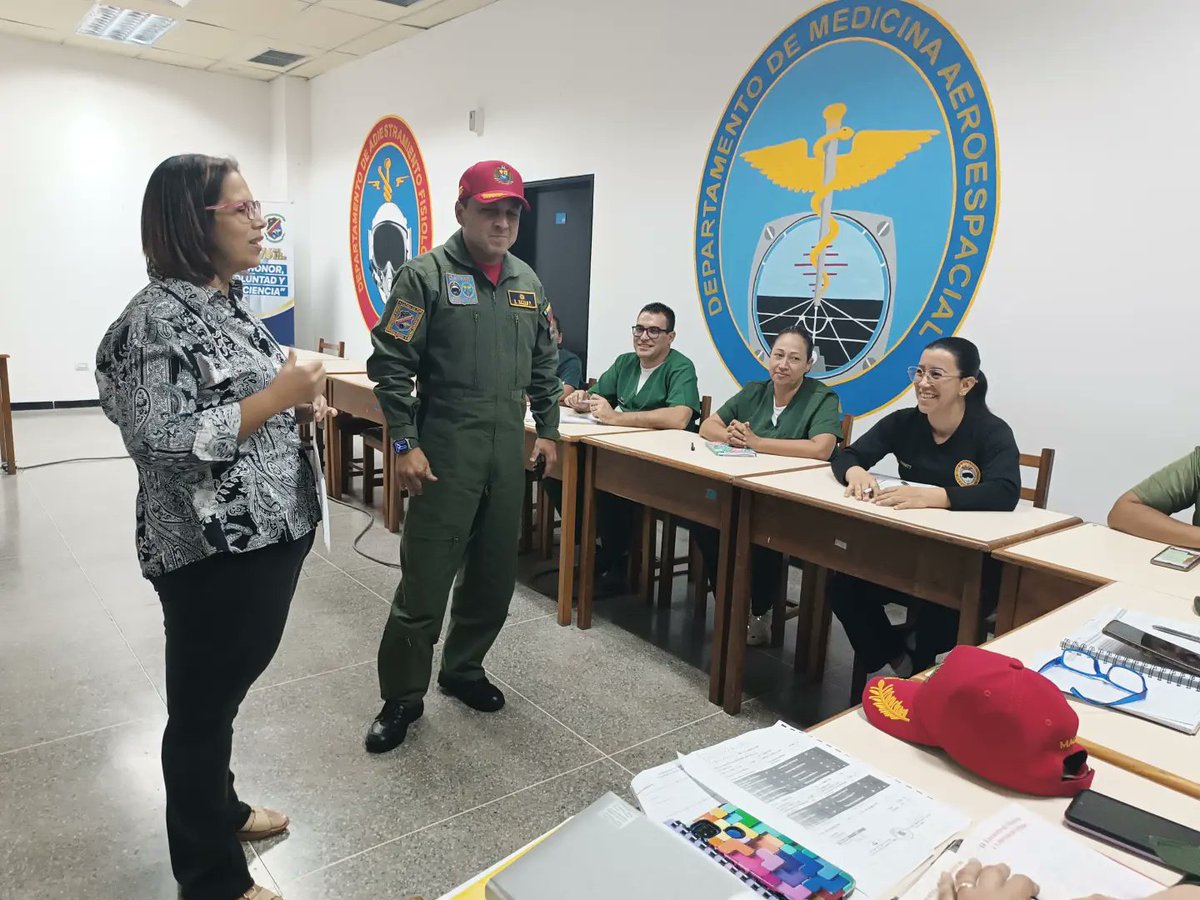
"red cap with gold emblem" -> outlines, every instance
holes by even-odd
[[[956,762],[986,779],[1011,789],[1042,796],[1070,796],[1090,787],[1095,773],[1087,763],[1087,751],[1077,743],[1078,716],[1054,684],[1018,660],[965,644],[954,649],[934,674],[924,681],[879,677],[869,680],[862,699],[867,719],[879,729],[902,740],[942,748]]]
[[[531,208],[525,197],[523,179],[515,168],[502,161],[496,160],[478,162],[465,171],[460,179],[458,201],[464,203],[473,196],[480,203],[491,204],[507,198],[518,199],[527,210]]]

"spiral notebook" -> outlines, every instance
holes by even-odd
[[[1160,625],[1186,632],[1196,632],[1195,619],[1191,622],[1156,618],[1145,613],[1123,609],[1112,609],[1093,618],[1075,633],[1060,641],[1061,650],[1079,650],[1090,654],[1102,662],[1123,665],[1145,676],[1148,690],[1146,698],[1141,701],[1112,708],[1194,735],[1200,732],[1200,677],[1162,664],[1154,657],[1103,634],[1103,627],[1114,619],[1146,632],[1154,634],[1153,625]],[[1168,635],[1170,641],[1200,652],[1200,643]],[[1053,670],[1044,673],[1061,688],[1069,692],[1060,675]]]

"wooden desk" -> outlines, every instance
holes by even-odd
[[[814,735],[882,771],[900,779],[945,803],[963,811],[977,822],[998,811],[1010,802],[1018,802],[1027,809],[1057,825],[1062,825],[1062,816],[1070,798],[1043,798],[1013,792],[978,778],[952,761],[942,751],[906,743],[882,733],[867,722],[860,706],[809,730]],[[1098,760],[1091,760],[1095,772],[1093,787],[1100,792],[1196,829],[1200,829],[1200,804],[1180,793]],[[1098,851],[1164,884],[1178,882],[1178,874],[1072,831],[1076,837]]]
[[[997,634],[1002,633],[1060,607],[1066,603],[1114,581],[1122,581],[1147,589],[1190,599],[1200,594],[1200,568],[1182,572],[1150,564],[1150,559],[1167,545],[1118,532],[1101,525],[1085,524],[1075,528],[1008,547],[994,555],[1003,565],[1000,599],[997,614]]]
[[[15,475],[17,471],[15,456],[15,445],[13,431],[10,387],[8,373],[8,354],[0,354],[0,469],[6,471],[11,475]]]
[[[342,440],[340,414],[364,419],[382,425],[384,432],[384,447],[389,446],[386,421],[374,392],[375,383],[365,374],[334,374],[326,379],[326,394],[329,405],[338,410],[340,415],[327,420],[326,433],[326,482],[328,495],[339,500],[345,491],[342,476]],[[391,496],[393,472],[390,456],[385,453],[383,469],[385,496]],[[390,530],[398,529],[398,513],[395,529],[392,522],[385,523]]]
[[[328,354],[297,347],[284,347],[285,352],[291,350],[295,352],[299,362],[307,362],[318,361],[324,364],[327,375],[342,374],[365,374],[367,370],[365,361],[342,358]]]
[[[762,454],[755,457],[720,457],[710,452],[698,434],[684,431],[648,431],[607,437],[589,436],[582,440],[587,445],[577,624],[579,628],[590,628],[593,594],[595,543],[595,492],[601,491],[622,497],[647,507],[719,529],[721,537],[717,568],[716,601],[710,680],[710,701],[719,703],[723,694],[726,633],[732,575],[732,557],[737,499],[734,479],[754,474],[828,466],[825,462]]]
[[[1180,620],[1192,620],[1200,631],[1200,619],[1192,615],[1191,600],[1122,582],[1115,582],[1092,592],[1054,611],[989,642],[987,649],[1019,659],[1031,668],[1041,665],[1052,651],[1056,653],[1062,639],[1077,630],[1093,617],[1109,609],[1126,608]],[[1140,718],[1068,698],[1080,719],[1079,736],[1192,780],[1200,782],[1200,736],[1188,735]]]
[[[558,624],[568,626],[572,619],[572,604],[575,586],[575,538],[577,514],[578,478],[583,454],[582,439],[586,437],[642,431],[646,429],[598,424],[563,423],[559,425],[558,458],[556,465],[546,470],[545,475],[559,479],[562,483],[562,499],[557,597],[558,603]],[[537,437],[536,428],[527,422],[525,428],[525,460],[530,460]]]
[[[735,556],[737,563],[731,612],[724,696],[726,712],[735,713],[740,709],[745,645],[745,623],[749,605],[751,543],[769,547],[804,561],[798,642],[808,637],[807,674],[816,679],[823,669],[828,620],[824,586],[826,569],[842,572],[960,611],[959,642],[977,644],[981,639],[987,585],[985,575],[991,551],[1078,523],[1075,517],[1025,506],[1011,512],[984,512],[925,509],[899,511],[844,497],[844,489],[828,468],[739,479],[741,506]]]

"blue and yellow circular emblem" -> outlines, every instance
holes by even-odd
[[[778,35],[745,74],[723,113],[707,155],[699,195],[695,236],[698,289],[710,332],[726,367],[740,384],[763,379],[771,343],[780,330],[798,325],[814,336],[816,358],[811,374],[838,390],[845,411],[860,417],[889,403],[910,386],[905,372],[929,341],[959,329],[979,285],[995,233],[999,183],[996,131],[986,88],[970,54],[954,31],[933,12],[913,2],[868,3],[833,0],[810,11]]]

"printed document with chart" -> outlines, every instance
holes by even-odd
[[[912,787],[873,770],[834,747],[781,722],[685,756],[680,763],[688,775],[713,794],[744,809],[847,872],[857,880],[856,896],[886,900],[970,824],[969,818]]]

